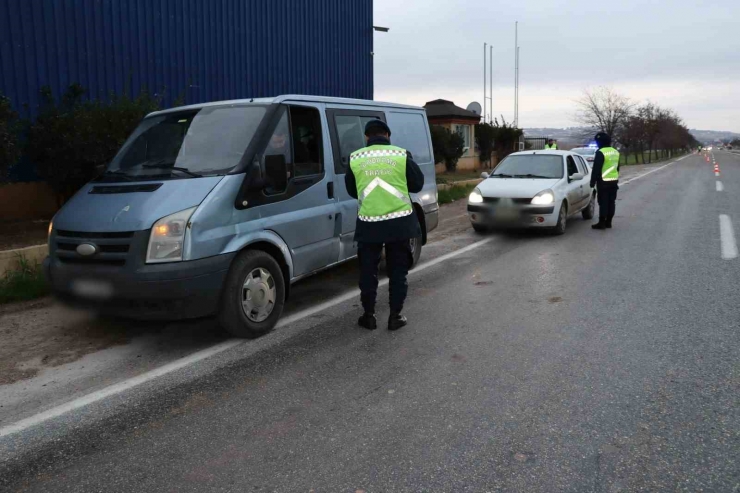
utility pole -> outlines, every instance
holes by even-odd
[[[490,66],[490,77],[489,81],[490,81],[489,87],[490,95],[490,108],[489,123],[493,123],[493,102],[492,98],[493,90],[493,64],[492,60],[493,54],[492,44],[489,48]]]
[[[515,47],[514,54],[515,58],[514,73],[515,78],[514,83],[514,114],[513,125],[518,128],[519,120],[519,60],[520,48],[518,44],[518,20],[515,23]]]
[[[517,94],[516,117],[516,125],[518,128],[519,122],[519,60],[520,48],[521,47],[517,46],[517,64],[516,68],[517,88]]]
[[[486,101],[487,97],[486,82],[487,71],[486,64],[486,59],[487,43],[484,43],[483,58],[484,65],[483,80],[484,85],[483,89],[484,89],[483,108],[482,115],[485,122],[486,114],[487,103]]]

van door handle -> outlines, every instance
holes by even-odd
[[[327,183],[327,190],[328,198],[330,199],[334,199],[334,183],[333,181]]]

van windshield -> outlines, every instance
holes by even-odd
[[[107,181],[197,177],[205,175],[225,174],[239,163],[265,114],[267,107],[251,105],[246,106],[210,107],[155,116],[143,120],[124,145],[101,178]]]

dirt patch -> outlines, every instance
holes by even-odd
[[[42,369],[54,367],[75,361],[88,354],[116,345],[124,344],[139,333],[132,329],[131,324],[116,320],[99,319],[89,313],[73,311],[54,304],[49,299],[35,302],[4,306],[0,312],[0,386],[35,376]]]
[[[0,221],[0,251],[9,250],[44,244],[47,242],[49,220],[36,220],[34,221]]]

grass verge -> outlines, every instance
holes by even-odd
[[[37,263],[31,263],[24,257],[20,257],[18,268],[14,270],[7,271],[2,279],[0,279],[0,304],[31,300],[45,296],[49,293],[49,288],[43,273],[41,266]]]
[[[468,196],[477,185],[473,184],[467,185],[455,185],[446,190],[438,190],[438,201],[440,205],[446,204],[458,200],[469,197]]]

